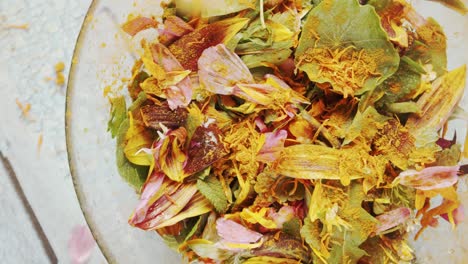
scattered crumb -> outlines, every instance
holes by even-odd
[[[65,64],[62,62],[58,62],[55,66],[56,77],[55,82],[58,86],[63,86],[65,83],[65,77],[63,73],[63,72],[65,68]]]
[[[65,64],[62,62],[58,62],[55,66],[55,71],[58,72],[63,72],[63,71],[65,68]]]
[[[63,73],[59,72],[57,73],[57,77],[55,81],[57,85],[62,86],[65,84],[65,77]]]
[[[112,90],[111,86],[109,85],[107,86],[103,89],[103,96],[106,97],[107,97]]]
[[[6,25],[5,28],[7,29],[11,29],[28,30],[29,28],[29,24],[25,23],[23,24],[14,24]]]
[[[42,147],[43,141],[43,135],[44,134],[40,133],[38,138],[37,147],[37,151],[39,154]]]
[[[22,103],[17,99],[16,98],[16,103],[19,108],[22,112],[22,116],[28,118],[29,118],[29,112],[31,108],[31,104],[29,103],[24,104]]]
[[[104,42],[102,42],[100,45],[101,48],[104,48],[108,45]]]

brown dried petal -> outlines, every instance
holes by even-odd
[[[226,154],[220,136],[222,132],[217,126],[212,124],[207,127],[203,126],[199,126],[195,131],[189,145],[188,154],[189,158],[184,170],[188,174],[192,174],[198,172],[207,167],[216,161],[221,158]]]
[[[197,62],[203,51],[208,48],[227,41],[239,31],[248,21],[248,19],[242,18],[233,18],[219,21],[208,25],[194,31],[183,36],[172,44],[169,49],[185,69],[193,71],[198,70]]]
[[[146,105],[141,108],[141,112],[143,120],[146,126],[156,129],[161,129],[161,124],[167,127],[172,129],[180,127],[184,125],[186,121],[188,113],[186,109],[182,108],[178,108],[174,110],[171,110],[165,101],[161,106],[155,105]]]

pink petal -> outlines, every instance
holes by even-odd
[[[236,222],[221,217],[217,219],[216,224],[217,231],[222,240],[231,243],[254,243],[261,239],[263,235],[257,232],[251,230]]]
[[[160,36],[159,38],[161,43],[167,46],[174,41],[180,37],[193,31],[194,30],[192,26],[180,18],[176,16],[168,16],[164,22],[164,29],[160,30],[159,29]]]
[[[158,192],[164,180],[165,175],[159,172],[153,172],[148,181],[144,184],[140,198],[139,202],[135,210],[135,213],[130,221],[137,223],[143,221],[147,213],[148,209],[150,205],[148,203],[150,198],[157,192]]]
[[[187,77],[177,84],[178,85],[167,87],[165,91],[169,107],[172,110],[176,109],[179,107],[185,107],[189,105],[190,104],[193,91],[189,77]]]
[[[173,110],[179,107],[184,107],[188,106],[191,100],[193,92],[192,87],[192,83],[189,76],[187,77],[175,85],[170,87],[167,87],[165,91],[169,106],[171,110]],[[158,64],[163,67],[166,72],[177,71],[183,71],[184,69],[179,62],[168,49],[163,44],[157,43],[151,46],[151,50],[154,62]]]
[[[460,166],[435,166],[426,168],[420,171],[413,170],[409,170],[401,172],[397,178],[400,184],[422,190],[428,190],[444,188],[449,187],[455,184],[458,180],[457,174],[459,170]]]
[[[93,236],[88,227],[84,225],[76,225],[72,230],[71,236],[68,242],[68,247],[69,255],[73,264],[81,264],[86,263],[89,259],[91,255],[93,249],[95,245],[95,241]]]
[[[239,83],[253,83],[254,81],[253,77],[247,67],[238,55],[226,48],[225,44],[219,44],[219,45],[208,48],[204,50],[198,61],[198,63],[200,82],[207,90],[213,93],[227,95],[232,94],[233,86]]]
[[[283,150],[285,141],[288,135],[286,130],[276,130],[278,131],[265,133],[266,139],[264,144],[261,149],[257,155],[257,160],[263,162],[271,162],[275,161],[281,151]]]
[[[377,225],[374,232],[377,234],[397,226],[403,223],[409,218],[411,213],[410,209],[405,207],[401,207],[385,213],[378,216],[376,218],[380,223]]]
[[[153,203],[148,206],[146,213],[142,221],[133,221],[133,218],[129,220],[130,224],[144,230],[152,230],[156,228],[165,221],[170,219],[175,216],[184,209],[193,197],[197,191],[196,185],[194,184],[186,185],[182,186],[181,183],[173,182],[166,186],[165,192],[166,193]]]
[[[256,117],[254,121],[255,123],[255,124],[262,134],[263,133],[264,133],[268,131],[268,128],[264,122],[260,117]]]
[[[464,207],[465,206],[461,205],[459,207],[455,209],[452,213],[455,225],[457,225],[462,222],[464,221]],[[449,221],[449,219],[448,214],[442,214],[441,216],[447,221]]]
[[[283,224],[291,219],[296,216],[295,209],[293,206],[286,205],[286,206],[281,207],[279,211],[277,212],[273,211],[269,212],[268,217],[272,219],[279,228],[282,228]]]
[[[163,45],[159,43],[156,43],[151,45],[151,51],[154,62],[160,65],[164,70],[168,72],[173,71],[181,71],[185,70],[181,65],[179,62],[169,50],[168,48]]]

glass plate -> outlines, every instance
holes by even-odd
[[[181,258],[166,246],[155,232],[145,232],[128,225],[127,220],[135,206],[138,198],[136,193],[121,179],[117,171],[115,160],[115,141],[107,131],[107,122],[109,118],[109,103],[103,94],[106,86],[118,87],[122,85],[122,78],[128,77],[135,58],[131,48],[133,44],[119,29],[119,25],[124,22],[129,14],[156,15],[161,13],[159,1],[100,0],[91,4],[76,45],[67,91],[66,132],[70,167],[76,191],[83,213],[100,248],[110,263],[181,263]],[[466,222],[453,231],[448,223],[442,220],[437,229],[428,228],[414,245],[419,263],[463,263],[468,257],[468,238],[467,234],[468,226]],[[468,40],[468,17],[464,17],[436,3],[422,0],[412,1],[421,15],[434,17],[443,25],[449,40],[448,51],[449,69],[453,69],[467,62],[468,58],[467,46]],[[459,143],[463,143],[466,127],[464,122],[451,122],[447,137],[451,138],[456,127]],[[460,194],[463,201],[468,202],[467,191]],[[461,104],[466,110],[468,101],[466,95]],[[460,186],[466,190],[466,176]]]

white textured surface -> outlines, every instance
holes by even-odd
[[[83,19],[91,0],[0,0],[0,151],[10,160],[22,187],[49,240],[60,263],[69,263],[67,244],[73,226],[85,223],[74,192],[66,157],[64,123],[65,87],[57,87],[54,83],[45,81],[45,77],[54,77],[54,65],[61,60],[66,64],[65,75],[67,75],[76,38]],[[47,263],[48,259],[18,198],[13,190],[4,170],[0,164],[0,263]],[[448,225],[444,224],[436,236],[422,236],[431,247],[422,247],[422,251],[435,247],[440,241],[431,238],[442,236],[443,232],[448,232]],[[23,117],[15,102],[16,98],[23,103],[29,102],[32,106],[29,120]],[[452,25],[451,34],[461,35],[468,34],[468,19],[463,23]],[[467,53],[459,54],[452,53],[449,57],[454,66],[466,60]],[[432,3],[428,7],[426,12],[440,19],[439,9],[443,8]],[[466,223],[457,235],[460,239],[450,240],[450,244],[457,245],[457,241],[466,241]],[[96,247],[90,263],[106,263]],[[7,29],[5,25],[29,23],[29,30]],[[39,134],[43,134],[44,142],[40,153],[36,152]],[[445,258],[454,252],[442,250],[437,255]],[[421,261],[428,264],[434,261],[430,259]],[[466,42],[458,42],[458,46],[465,46]],[[457,13],[450,13],[456,18]],[[466,247],[459,248],[466,252]],[[424,2],[418,0],[411,2]]]
[[[76,38],[91,0],[70,1],[64,0],[0,0],[0,150],[10,161],[21,185],[60,263],[70,263],[67,250],[67,243],[72,227],[78,224],[85,224],[73,187],[67,161],[64,127],[65,87],[59,87],[45,78],[55,76],[54,65],[61,61],[66,64],[65,75],[68,73]],[[0,263],[44,263],[48,262],[30,225],[25,224],[25,214],[18,206],[19,202],[10,188],[7,193],[1,192],[0,250]],[[30,120],[21,116],[21,112],[15,102],[16,98],[22,103],[31,103]],[[97,247],[92,255],[91,263],[105,263]],[[7,25],[29,23],[29,30],[9,29]],[[9,189],[3,168],[0,172],[0,187]],[[38,136],[43,133],[43,144],[39,154],[37,150]]]
[[[0,260],[4,263],[46,263],[48,259],[39,239],[35,234],[34,228],[22,204],[19,199],[19,195],[15,191],[12,182],[6,175],[6,171],[0,163],[0,165],[0,224],[0,241],[8,241],[8,247],[6,244],[0,244]],[[10,250],[14,249],[14,255]]]

